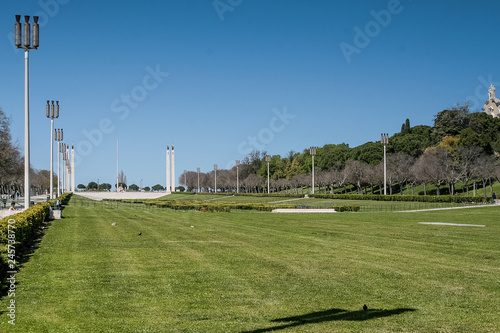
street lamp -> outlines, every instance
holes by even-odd
[[[53,137],[54,131],[54,118],[58,118],[59,116],[59,101],[56,101],[56,105],[54,105],[54,101],[53,100],[51,105],[47,99],[46,110],[46,117],[50,119],[51,119],[51,129],[50,131],[51,135],[50,146],[50,174],[49,178],[50,186],[50,198],[53,199],[53,147],[54,135]]]
[[[186,180],[187,176],[186,178],[187,171],[185,169],[184,171],[184,183],[186,186],[186,191],[185,189],[186,193],[188,188],[187,183],[187,178]]]
[[[60,174],[60,161],[61,145],[60,141],[64,140],[63,139],[63,129],[55,129],[54,131],[55,141],[59,142],[58,143],[58,156],[57,161],[58,159],[57,166],[58,179],[57,181],[58,185],[57,186],[57,196],[60,196],[61,194],[60,192],[61,188],[60,183],[61,179]]]
[[[63,143],[61,145],[61,153],[62,157],[61,168],[62,173],[61,184],[61,193],[65,193],[66,191],[66,166],[65,168],[67,158],[66,157],[66,145],[67,144]]]
[[[198,178],[198,194],[200,191],[200,169],[198,166],[197,170]]]
[[[214,166],[215,176],[215,193],[217,193],[217,171],[218,167],[216,163]]]
[[[317,149],[316,147],[311,147],[310,150],[310,154],[312,157],[312,192],[310,193],[314,194],[315,188],[315,179],[314,162],[314,156],[316,155]]]
[[[267,183],[268,195],[270,192],[270,183],[269,168],[269,164],[271,160],[271,156],[270,155],[266,155],[265,158],[266,163],[267,161]]]
[[[237,176],[237,193],[239,193],[239,169],[240,161],[238,160],[236,160]]]
[[[25,21],[23,24],[23,28],[21,31],[21,15],[16,15],[15,30],[15,45],[17,48],[21,48],[25,50],[25,146],[25,173],[24,177],[25,183],[25,204],[24,202],[25,209],[28,209],[30,205],[30,147],[29,124],[29,49],[37,49],[39,45],[39,31],[38,16],[33,17],[34,21],[33,26],[29,23],[30,16],[25,16]]]
[[[387,133],[382,133],[381,136],[381,143],[383,144],[384,148],[384,195],[388,194],[387,193],[387,173],[386,154],[386,147],[389,142],[389,137]]]

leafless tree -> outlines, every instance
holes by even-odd
[[[484,197],[486,197],[486,191],[487,183],[489,180],[490,188],[490,195],[494,194],[493,193],[492,183],[491,179],[494,178],[497,172],[496,167],[494,161],[494,157],[490,155],[481,155],[478,159],[478,164],[480,167],[478,170],[478,175],[482,181],[484,194]]]
[[[262,183],[262,179],[256,174],[250,174],[242,181],[242,185],[247,193],[260,192],[259,188]]]
[[[417,179],[424,184],[424,193],[426,193],[425,184],[428,182],[435,184],[437,189],[437,195],[440,195],[440,186],[446,182],[449,166],[452,162],[449,152],[444,148],[438,147],[433,149],[427,149],[421,157],[417,161],[412,169]]]
[[[388,181],[390,185],[390,194],[393,195],[393,185],[398,183],[400,188],[400,194],[403,194],[404,187],[410,176],[411,175],[410,170],[415,161],[414,157],[404,153],[398,152],[388,156],[387,161],[387,173]]]
[[[348,160],[346,163],[345,169],[348,175],[348,182],[356,186],[358,194],[361,194],[362,186],[365,181],[366,165],[367,164],[360,161],[354,160]]]
[[[466,187],[467,196],[469,196],[469,183],[470,181],[479,177],[480,166],[478,160],[484,155],[484,151],[482,148],[475,146],[462,146],[458,148],[457,153],[459,164],[458,164],[461,169],[462,181]]]
[[[366,181],[366,183],[370,185],[371,189],[371,193],[374,194],[374,185],[379,184],[384,181],[383,180],[383,175],[382,164],[377,164],[379,165],[367,165],[366,167],[366,171],[364,177]],[[382,170],[382,175],[381,173]]]

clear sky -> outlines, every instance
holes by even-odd
[[[431,125],[435,114],[450,106],[469,99],[478,110],[487,97],[487,88],[492,81],[500,89],[500,57],[498,40],[500,3],[496,1],[352,0],[155,0],[133,1],[59,0],[0,0],[0,105],[11,118],[11,133],[22,149],[24,142],[24,51],[15,49],[12,35],[16,14],[40,16],[40,48],[30,52],[31,164],[38,169],[49,169],[50,120],[45,117],[46,100],[60,100],[60,118],[55,120],[55,127],[64,129],[64,142],[75,144],[77,155],[76,184],[96,181],[114,183],[116,176],[116,143],[119,139],[120,170],[124,171],[129,183],[147,186],[165,183],[165,150],[167,145],[175,144],[177,174],[200,167],[206,173],[216,164],[221,168],[230,168],[253,148],[282,155],[312,146],[347,143],[352,147],[380,139],[380,132],[394,134],[408,117],[413,125]]]

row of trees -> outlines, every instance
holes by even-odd
[[[470,185],[475,188],[478,181],[484,186],[492,181],[500,179],[500,166],[496,164],[495,156],[487,155],[481,147],[463,146],[456,150],[451,150],[445,146],[438,146],[426,150],[420,158],[415,158],[410,155],[400,152],[391,154],[387,158],[387,184],[389,194],[393,194],[396,189],[402,194],[405,188],[411,187],[413,195],[415,185],[423,185],[424,194],[428,194],[426,184],[435,184],[438,196],[442,186],[446,184],[448,193],[454,194],[456,183],[462,183],[468,196]],[[362,161],[349,159],[344,166],[333,167],[329,170],[320,170],[315,173],[315,186],[319,187],[320,193],[344,193],[349,189],[354,189],[358,194],[365,193],[382,194],[384,181],[383,172],[383,162],[373,165]],[[289,190],[295,193],[304,193],[304,187],[310,187],[312,183],[311,173],[297,173],[290,178],[273,178],[270,182],[270,191],[275,192]],[[251,173],[239,180],[240,192],[262,192],[267,191],[267,178],[255,173]],[[235,167],[229,170],[217,170],[217,191],[230,192],[236,191],[237,171]],[[202,191],[213,191],[215,187],[215,171],[208,173],[199,173],[199,185]],[[198,187],[198,174],[194,172],[187,172],[179,177],[179,183],[184,185],[191,191],[196,191]],[[242,176],[251,165],[245,164],[240,167]],[[267,162],[265,162],[267,172]]]
[[[434,184],[438,195],[442,186],[447,185],[448,192],[454,195],[456,183],[463,183],[468,196],[469,184],[475,186],[478,181],[484,186],[488,183],[499,179],[498,162],[497,157],[500,150],[500,119],[492,117],[484,113],[470,113],[468,103],[439,112],[435,117],[433,127],[422,125],[411,127],[409,119],[404,122],[400,131],[389,138],[387,169],[387,178],[390,194],[397,188],[401,194],[406,185],[413,189],[416,184],[422,184],[427,194],[426,184]],[[381,190],[383,182],[383,145],[379,142],[369,142],[351,149],[348,144],[328,144],[318,148],[315,158],[315,182],[324,192],[341,193],[352,187],[360,193],[366,193],[368,188],[373,193]],[[311,186],[312,157],[308,148],[301,153],[290,151],[285,157],[273,155],[269,164],[271,191],[290,189],[295,191],[304,186]],[[266,152],[252,151],[242,162],[239,168],[240,191],[249,192],[267,191],[267,164],[265,160]],[[236,191],[236,167],[230,170],[217,170],[217,191]],[[199,187],[205,191],[215,190],[215,171],[199,174]],[[198,173],[191,171],[179,176],[179,183],[191,190],[198,189]]]
[[[10,123],[9,119],[5,114],[1,107],[0,110],[0,194],[10,194],[14,192],[24,195],[24,159],[20,152],[19,147],[11,141],[11,136],[9,127]],[[33,192],[36,194],[42,193],[49,189],[50,177],[50,171],[46,170],[37,170],[30,168],[31,187]],[[54,176],[54,183],[57,184],[57,176]]]
[[[87,186],[83,184],[80,184],[76,187],[80,190],[95,191],[109,191],[113,188],[113,185],[106,183],[101,183],[99,184],[93,181],[90,181]],[[138,191],[143,190],[147,192],[152,190],[153,191],[162,191],[166,189],[160,184],[157,184],[151,187],[147,186],[141,189],[137,184],[131,184],[128,188],[128,190],[133,191]],[[119,187],[120,187],[126,190],[127,188],[126,183],[119,183]]]

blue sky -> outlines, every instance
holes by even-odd
[[[50,121],[45,116],[45,100],[60,100],[60,118],[55,120],[55,127],[64,129],[64,142],[75,144],[77,152],[76,184],[96,181],[113,183],[116,176],[116,143],[119,139],[120,165],[129,182],[149,186],[159,183],[165,185],[165,145],[175,144],[177,176],[185,170],[211,171],[214,164],[227,169],[253,148],[284,156],[289,150],[300,151],[310,146],[347,142],[351,147],[379,139],[381,131],[393,135],[408,117],[413,125],[432,125],[433,115],[448,107],[469,99],[475,108],[482,108],[490,82],[500,85],[498,33],[500,22],[494,18],[500,7],[498,1],[454,1],[392,0],[388,1],[266,0],[156,0],[134,1],[56,0],[24,1],[1,0],[0,23],[0,71],[2,79],[0,105],[11,118],[11,133],[22,149],[24,142],[24,51],[16,50],[11,39],[16,15],[40,15],[40,48],[30,52],[31,164],[38,169],[49,169]]]

